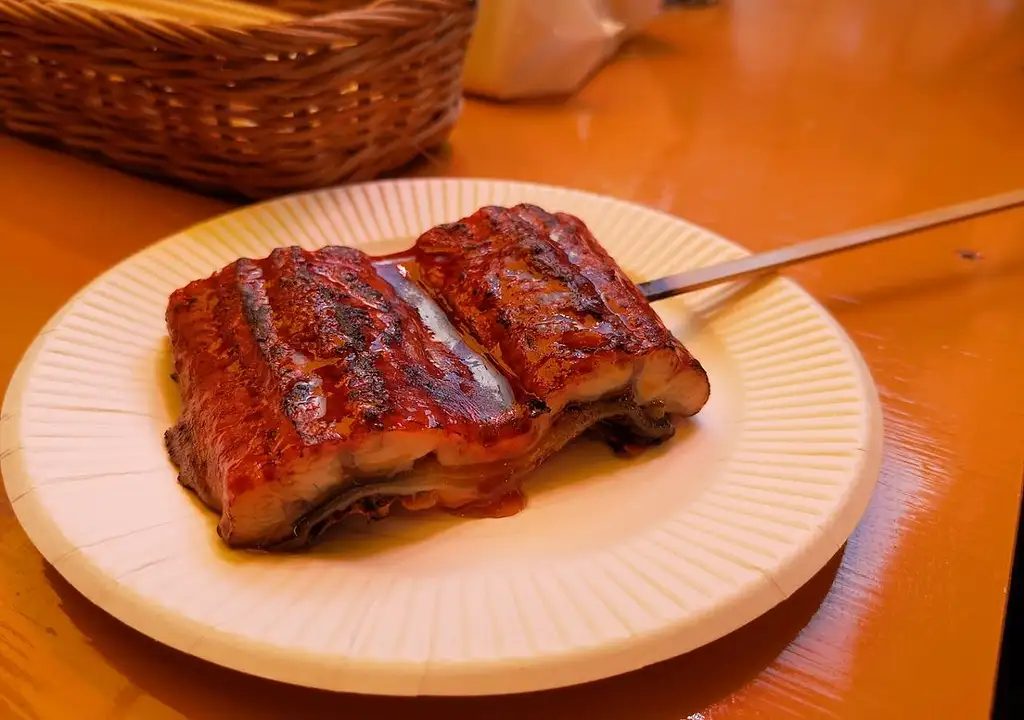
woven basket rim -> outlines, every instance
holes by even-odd
[[[298,0],[291,6],[303,16],[278,24],[231,26],[233,22],[264,17],[246,12],[205,16],[207,25],[189,24],[187,18],[138,18],[54,0],[0,0],[0,68],[8,81],[0,83],[0,131],[55,143],[72,152],[97,156],[112,166],[212,191],[227,191],[253,198],[374,177],[391,172],[448,139],[458,113],[464,55],[476,20],[477,0],[378,0],[355,7],[347,0],[320,3]]]
[[[299,36],[316,37],[347,35],[362,37],[421,26],[424,17],[437,15],[454,10],[463,10],[476,4],[476,0],[368,0],[366,5],[288,21],[233,25],[193,22],[144,17],[110,10],[104,10],[61,0],[0,0],[0,17],[7,9],[20,16],[35,9],[43,10],[52,19],[66,19],[75,23],[85,18],[105,29],[114,29],[114,24],[122,29],[127,25],[143,30],[184,35],[232,32],[238,33],[285,34],[295,37]]]

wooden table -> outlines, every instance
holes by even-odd
[[[887,441],[881,481],[868,513],[841,555],[790,601],[736,634],[681,659],[589,686],[515,698],[406,700],[340,696],[277,685],[214,667],[151,642],[90,605],[40,559],[3,501],[0,520],[0,716],[32,718],[468,718],[818,718],[982,718],[991,701],[1024,459],[1024,210],[970,222],[799,267],[791,272],[838,317],[867,359],[884,399]],[[943,0],[926,4],[885,0],[736,0],[711,9],[672,11],[565,105],[512,107],[470,103],[446,153],[419,171],[424,174],[507,177],[573,186],[642,202],[678,214],[758,250],[1024,186],[1024,4],[1010,0]],[[20,354],[46,319],[91,277],[148,243],[226,209],[220,204],[0,137],[0,382],[5,387]]]

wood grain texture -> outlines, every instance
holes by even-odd
[[[401,718],[560,718],[571,712],[589,717],[716,720],[735,718],[984,717],[990,704],[1020,485],[1023,380],[1018,339],[1024,335],[1024,212],[1014,211],[803,265],[787,271],[829,307],[860,347],[881,389],[889,436],[880,489],[844,554],[791,601],[743,630],[690,656],[591,686],[516,698],[413,701],[342,697],[278,686],[192,661],[127,630],[77,596],[35,553],[5,505],[0,516],[0,714],[17,718],[276,718],[298,716]],[[510,107],[470,103],[448,149],[420,174],[501,176],[572,186],[640,201],[687,218],[760,251],[1018,187],[1024,182],[1024,5],[1010,1],[945,0],[931,4],[865,0],[732,1],[707,9],[669,12],[566,105]],[[5,386],[19,355],[48,316],[94,275],[150,242],[222,210],[225,206],[0,138],[0,307],[0,385]]]

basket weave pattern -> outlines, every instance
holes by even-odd
[[[242,28],[211,27],[137,18],[49,0],[0,0],[0,125],[9,132],[50,140],[69,149],[98,155],[124,169],[172,178],[203,189],[236,192],[256,199],[341,182],[367,180],[409,162],[422,151],[445,140],[460,112],[462,63],[475,19],[475,0],[380,0],[370,4],[348,0],[265,0],[261,3],[304,16],[293,22]]]

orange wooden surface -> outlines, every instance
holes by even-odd
[[[834,312],[864,354],[883,396],[888,441],[881,481],[868,513],[841,556],[790,601],[741,631],[686,657],[594,685],[514,698],[409,700],[338,696],[253,679],[177,654],[129,630],[84,600],[41,560],[5,503],[0,508],[0,717],[104,719],[349,717],[354,718],[626,718],[718,720],[729,718],[980,718],[987,714],[993,685],[1024,455],[1024,211],[1016,211],[818,261],[789,271]],[[416,173],[504,177],[567,185],[643,202],[690,219],[758,250],[1024,186],[1024,3],[1014,0],[735,0],[712,9],[670,12],[566,105],[510,107],[469,103],[449,149]],[[149,183],[0,137],[0,385],[5,388],[19,355],[46,319],[91,277],[148,243],[223,210],[225,204]]]

